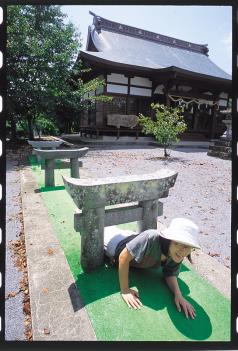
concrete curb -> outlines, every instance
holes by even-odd
[[[68,341],[89,341],[97,340],[86,310],[83,305],[67,262],[63,252],[53,230],[49,220],[47,210],[44,205],[40,194],[34,191],[38,188],[30,167],[26,167],[21,173],[21,187],[23,210],[28,272],[30,297],[32,318],[33,341],[57,341],[61,340]]]
[[[62,140],[69,140],[76,143],[79,142],[87,144],[102,145],[102,144],[113,145],[134,145],[141,146],[145,145],[157,147],[162,148],[155,140],[153,137],[140,137],[137,139],[134,137],[129,137],[123,136],[118,139],[114,137],[105,136],[100,139],[95,137],[92,138],[88,137],[84,137],[77,134],[66,134],[61,136]],[[169,149],[184,148],[195,148],[208,149],[212,142],[206,141],[185,141],[181,140],[178,142],[174,142]]]

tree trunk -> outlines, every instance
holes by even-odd
[[[14,119],[14,117],[12,117],[10,121],[11,127],[11,140],[12,142],[16,142],[17,138],[16,127],[16,123]]]
[[[167,147],[168,146],[164,145],[164,156],[165,158],[170,156],[170,155],[167,151]]]
[[[27,116],[28,128],[28,136],[30,140],[34,140],[33,128],[32,123],[32,118],[29,116]]]

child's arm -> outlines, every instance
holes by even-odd
[[[183,297],[178,284],[177,277],[175,276],[168,276],[170,277],[165,277],[166,282],[169,288],[174,294],[175,299],[175,303],[179,312],[181,311],[181,306],[187,318],[190,316],[193,320],[194,319],[196,315],[193,306],[185,299]]]
[[[119,257],[119,278],[121,293],[122,297],[129,307],[133,307],[134,309],[141,308],[139,307],[143,305],[142,304],[139,299],[138,293],[134,290],[129,288],[129,264],[130,262],[133,258],[127,249],[128,248],[124,248],[120,254]]]

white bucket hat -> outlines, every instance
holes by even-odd
[[[196,248],[201,249],[201,248],[198,241],[198,233],[199,229],[197,225],[195,223],[188,219],[184,218],[176,218],[171,221],[171,222],[168,228],[165,229],[160,232],[160,236],[164,237],[164,238],[168,239]]]

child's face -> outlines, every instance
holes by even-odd
[[[171,241],[169,248],[169,256],[177,263],[183,262],[182,261],[183,259],[190,254],[193,249],[192,247],[187,245],[183,244],[173,241]]]

